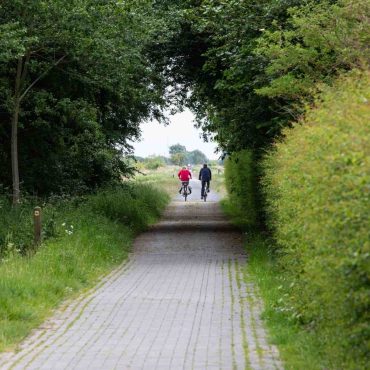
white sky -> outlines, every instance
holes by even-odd
[[[191,111],[185,110],[184,112],[169,116],[170,124],[166,126],[155,121],[142,123],[141,127],[142,131],[142,141],[133,143],[135,155],[145,157],[155,154],[169,156],[168,150],[169,146],[179,143],[185,146],[188,151],[199,149],[210,159],[218,159],[219,154],[215,154],[216,144],[212,142],[205,143],[200,137],[201,131],[195,128],[193,123],[194,117]]]

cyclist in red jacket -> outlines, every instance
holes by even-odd
[[[192,179],[192,175],[190,171],[184,166],[178,173],[178,177],[182,183],[179,193],[181,194],[184,184],[189,185],[189,180]],[[192,191],[190,186],[188,186],[189,192],[190,195]]]

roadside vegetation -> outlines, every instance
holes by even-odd
[[[246,268],[258,282],[266,304],[265,316],[274,341],[278,344],[287,368],[338,369],[366,369],[370,343],[369,200],[369,87],[370,4],[368,0],[305,1],[283,0],[257,2],[220,0],[165,0],[152,2],[76,0],[69,2],[59,0],[25,1],[3,0],[0,9],[0,309],[0,349],[8,348],[42,320],[62,299],[91,284],[125,258],[132,236],[158,217],[168,198],[162,190],[174,195],[178,187],[176,166],[205,159],[199,151],[188,152],[182,144],[173,145],[169,158],[155,157],[134,164],[130,142],[139,139],[141,122],[153,119],[166,123],[165,109],[181,111],[184,107],[192,109],[205,140],[214,139],[226,159],[226,184],[229,197],[224,209],[247,234],[250,263]],[[43,198],[44,242],[38,249],[32,243],[31,210]],[[223,189],[223,176],[216,170],[213,182],[214,189]],[[132,183],[129,179],[136,171],[142,172]]]
[[[122,186],[99,191],[93,195],[62,200],[50,200],[43,206],[44,242],[37,248],[33,246],[32,219],[33,206],[39,204],[34,198],[24,202],[15,210],[9,207],[9,200],[2,199],[1,220],[7,220],[8,224],[1,222],[0,235],[1,256],[0,269],[0,351],[11,349],[33,329],[42,323],[61,302],[67,298],[73,297],[96,284],[98,280],[126,259],[134,236],[156,220],[170,199],[166,194],[149,185],[127,183]]]
[[[279,258],[278,264],[291,283],[285,291],[284,307],[291,317],[317,334],[322,350],[332,368],[366,368],[369,352],[370,262],[370,232],[369,228],[370,212],[370,170],[370,77],[368,73],[362,74],[355,73],[337,81],[333,87],[325,90],[313,109],[308,110],[303,120],[288,132],[284,141],[276,144],[273,150],[263,161],[265,176],[263,182],[267,205],[268,223],[273,233]]]
[[[226,213],[230,216],[234,223],[245,230],[252,231],[256,229],[259,225],[258,200],[256,185],[256,176],[255,159],[252,151],[248,150],[244,150],[227,157],[225,168],[225,183],[228,197],[223,202],[223,206]]]
[[[237,224],[246,231],[246,247],[250,255],[249,263],[246,267],[246,279],[251,277],[258,285],[265,303],[264,317],[271,333],[272,341],[277,344],[288,369],[306,368],[311,369],[335,368],[353,369],[366,368],[368,352],[370,251],[368,221],[370,217],[369,199],[370,133],[367,122],[370,115],[370,81],[368,73],[356,73],[338,80],[334,86],[323,91],[312,108],[308,108],[304,117],[293,129],[287,130],[285,139],[275,144],[273,149],[259,162],[251,161],[251,151],[242,151],[226,160],[226,182],[230,196],[224,204],[225,210]],[[260,184],[265,200],[265,208],[261,207],[261,198],[256,191],[256,163],[262,178]],[[256,223],[256,212],[267,218],[267,229],[261,224]]]
[[[150,169],[144,170],[139,174],[135,178],[136,183],[141,184],[147,184],[153,186],[157,189],[164,191],[171,197],[178,191],[179,187],[179,181],[177,175],[179,168],[176,166],[172,166],[168,165],[170,166],[165,166],[154,169]]]
[[[254,283],[264,303],[263,318],[269,330],[271,342],[278,346],[283,361],[287,369],[319,369],[324,368],[328,365],[324,360],[319,343],[314,332],[303,329],[299,322],[285,306],[289,296],[289,289],[293,281],[292,277],[284,273],[284,265],[279,265],[279,256],[274,239],[264,225],[264,214],[260,192],[256,178],[261,171],[251,150],[243,150],[228,157],[225,163],[225,179],[227,195],[222,201],[222,206],[225,213],[235,225],[239,227],[245,234],[245,247],[248,254],[248,262],[243,268],[245,281]]]
[[[197,2],[186,1],[162,5],[162,11],[169,16],[169,37],[161,39],[161,49],[156,45],[150,49],[151,57],[159,71],[170,81],[175,81],[180,90],[179,101],[192,109],[204,134],[214,137],[228,159],[226,163],[226,185],[230,198],[224,205],[225,210],[247,233],[247,247],[251,254],[251,270],[266,300],[266,317],[274,341],[278,344],[287,368],[338,369],[359,369],[368,367],[370,335],[369,299],[370,295],[369,215],[369,98],[369,57],[370,13],[369,2],[364,0],[312,1],[267,1],[263,2],[210,0]],[[171,60],[170,69],[164,60]]]

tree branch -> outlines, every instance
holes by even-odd
[[[31,56],[31,52],[29,50],[26,55],[25,60],[23,64],[23,69],[22,74],[20,78],[20,86],[22,87],[27,75],[28,71],[28,64],[30,60]]]
[[[68,55],[65,55],[60,58],[52,65],[38,77],[27,87],[20,97],[20,101],[24,98],[31,89],[44,77],[56,66],[62,62],[67,56]]]

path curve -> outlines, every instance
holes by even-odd
[[[212,191],[206,203],[198,200],[200,192],[199,183],[194,181],[192,195],[185,204],[180,195],[170,204],[161,221],[135,240],[133,251],[128,261],[108,276],[94,289],[58,312],[22,344],[19,352],[5,354],[0,357],[0,369],[169,369],[282,369],[276,348],[268,344],[265,331],[260,318],[261,304],[255,293],[253,284],[244,284],[242,268],[246,261],[241,236],[224,217],[220,210],[216,195]]]

